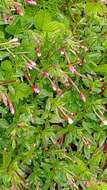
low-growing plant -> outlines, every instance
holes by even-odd
[[[0,22],[0,116],[0,186],[0,190],[78,190],[107,190],[107,63],[107,28],[106,24],[107,20],[107,13],[106,2],[102,1],[66,0],[20,0],[16,1],[12,0],[0,0],[0,11],[1,15]]]

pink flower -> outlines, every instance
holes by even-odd
[[[27,69],[28,67],[31,71],[32,70],[36,68],[36,63],[32,61],[28,61],[30,62],[27,62],[26,67],[27,65]]]
[[[49,73],[47,71],[43,71],[42,73],[43,77],[49,78],[47,77],[49,77]]]
[[[86,98],[84,94],[82,93],[80,93],[80,99],[84,102],[86,102]]]
[[[15,115],[14,114],[15,112],[14,107],[12,103],[12,102],[9,101],[9,107],[11,114]]]
[[[34,84],[33,83],[32,88],[33,92],[37,94],[41,93],[40,92],[39,88]]]
[[[77,72],[75,67],[71,65],[70,64],[69,69],[74,75],[76,72]]]
[[[37,4],[36,1],[32,0],[25,0],[25,2],[31,5],[36,5]]]

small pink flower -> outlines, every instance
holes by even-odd
[[[76,72],[77,72],[75,67],[71,65],[70,64],[69,69],[74,75]]]
[[[40,92],[39,88],[34,84],[33,83],[32,88],[33,92],[37,94],[41,93]]]
[[[26,65],[28,69],[32,70],[36,68],[36,63],[32,61],[29,61],[29,63],[28,61]]]
[[[47,77],[49,77],[49,73],[47,71],[43,71],[42,73],[43,77],[49,78]]]
[[[14,107],[12,103],[12,102],[9,101],[9,107],[11,114],[15,115],[14,114],[15,112]]]
[[[25,2],[31,5],[36,5],[37,4],[36,1],[32,0],[25,0]]]
[[[86,102],[86,98],[84,94],[82,93],[80,93],[80,99],[84,102]]]

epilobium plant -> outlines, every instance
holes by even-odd
[[[0,3],[0,67],[0,171],[0,190],[107,190],[107,63],[107,29],[106,25],[107,19],[107,9],[105,1],[61,0],[11,0],[1,0]]]

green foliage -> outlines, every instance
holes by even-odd
[[[0,0],[0,7],[1,16],[0,21],[0,117],[0,190],[81,190],[107,190],[107,93],[107,29],[106,25],[107,19],[107,9],[105,5],[102,1],[66,0],[38,0],[36,5],[34,0],[32,5],[22,0],[14,1]]]

